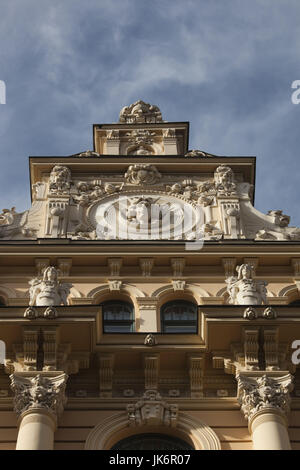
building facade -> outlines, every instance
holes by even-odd
[[[121,109],[119,123],[97,125],[93,127],[94,150],[64,157],[30,157],[32,207],[24,213],[5,209],[0,216],[0,449],[194,449],[198,450],[237,449],[296,449],[300,447],[300,383],[297,365],[297,339],[300,346],[300,228],[289,226],[290,218],[280,210],[270,210],[266,215],[254,209],[255,157],[216,157],[201,150],[188,150],[189,123],[164,121],[158,107],[140,101]]]

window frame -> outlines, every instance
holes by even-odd
[[[135,310],[133,304],[127,301],[117,299],[115,300],[109,300],[101,303],[102,315],[102,328],[103,334],[130,334],[135,333]],[[109,319],[105,319],[105,314],[109,312],[105,312],[105,307],[110,305],[125,305],[130,308],[131,319],[127,320],[123,320],[119,319],[117,320]],[[105,327],[113,326],[117,327],[118,326],[126,326],[128,325],[131,331],[107,331]]]
[[[176,334],[197,335],[198,333],[198,305],[194,302],[182,299],[175,300],[177,299],[166,302],[162,305],[160,309],[160,318],[161,334]],[[195,320],[164,320],[164,309],[165,309],[172,304],[182,304],[180,305],[188,304],[194,306],[195,310]],[[167,331],[168,326],[179,326],[177,327],[183,326],[189,326],[194,326],[194,331]]]

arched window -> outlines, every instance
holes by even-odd
[[[172,436],[168,436],[164,434],[155,434],[150,433],[146,434],[141,434],[132,436],[122,440],[117,443],[113,446],[111,450],[193,450],[193,447],[184,441]]]
[[[107,301],[102,304],[103,320],[103,329],[104,333],[128,333],[134,331],[134,307],[130,303],[122,301],[117,300],[115,301]]]
[[[176,300],[167,303],[162,306],[161,311],[161,329],[163,333],[188,333],[193,334],[197,333],[197,307],[194,303],[182,300]]]

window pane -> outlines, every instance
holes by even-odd
[[[197,331],[197,326],[196,324],[192,325],[171,325],[169,324],[164,326],[164,332],[169,333],[196,333]]]
[[[134,329],[134,313],[133,306],[126,302],[118,301],[110,301],[103,304],[102,308],[103,314],[103,324],[105,333],[121,333],[132,332]]]
[[[115,333],[119,332],[121,333],[132,332],[133,330],[133,323],[127,325],[113,324],[109,324],[109,323],[104,325],[104,332],[107,333]]]
[[[173,301],[166,304],[162,307],[161,315],[162,325],[162,331],[168,333],[197,333],[197,307],[194,303],[179,300],[177,301]]]

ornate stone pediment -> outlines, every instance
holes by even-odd
[[[288,226],[290,218],[279,210],[272,210],[266,215],[259,212],[251,204],[251,184],[241,180],[240,175],[235,175],[231,167],[227,165],[218,165],[208,179],[204,179],[200,174],[169,174],[165,172],[160,173],[154,164],[130,164],[126,172],[82,175],[72,174],[69,167],[59,164],[53,166],[48,178],[43,174],[43,181],[36,181],[33,186],[33,204],[31,209],[20,214],[14,209],[4,209],[0,217],[0,239],[69,238],[79,240],[114,239],[133,239],[123,234],[116,237],[105,220],[101,230],[95,218],[95,206],[107,209],[116,202],[109,198],[119,198],[123,207],[127,197],[128,218],[125,217],[129,230],[137,231],[137,239],[148,238],[145,233],[139,233],[140,228],[154,221],[156,215],[147,216],[146,210],[154,208],[157,203],[170,207],[171,223],[171,235],[167,236],[167,230],[158,230],[163,233],[153,239],[187,239],[191,240],[252,239],[259,241],[300,240],[300,228]],[[131,131],[117,129],[103,130],[105,136],[108,131],[113,143],[117,139],[122,143],[124,151],[137,152],[139,148],[146,153],[160,153],[158,139],[172,141],[174,134],[172,128],[153,129],[140,127]],[[200,211],[201,226],[197,225],[197,232],[190,233],[190,220],[185,223],[189,228],[182,234],[172,232],[172,226],[181,219],[179,215],[184,207],[189,208],[189,204],[195,209]],[[120,223],[124,227],[124,211],[117,211],[117,215],[121,214]],[[86,151],[81,156],[95,156],[94,152]],[[161,226],[163,226],[163,217],[159,214]],[[154,224],[158,223],[157,217]]]

